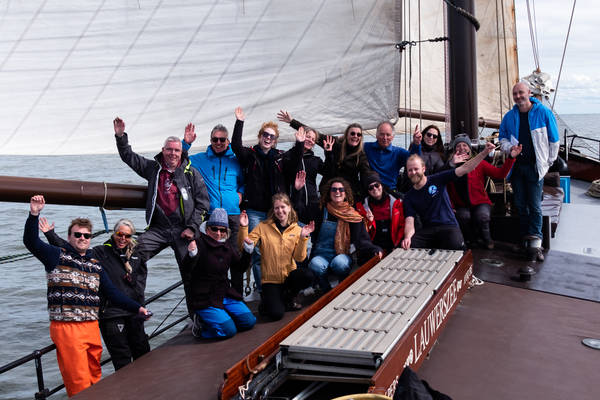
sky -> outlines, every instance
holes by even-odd
[[[600,81],[597,76],[600,71],[600,46],[598,42],[600,19],[600,4],[595,0],[578,0],[576,4],[562,72],[559,83],[555,106],[556,111],[562,114],[587,113],[600,113]],[[551,74],[553,85],[556,87],[559,70],[573,4],[573,0],[530,0],[530,6],[535,5],[539,56],[541,71]],[[519,69],[521,77],[529,75],[535,68],[530,36],[526,0],[515,0],[515,9],[517,21],[517,30]],[[549,100],[552,102],[554,93]]]

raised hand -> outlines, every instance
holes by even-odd
[[[280,110],[277,114],[278,121],[279,120],[283,122],[290,123],[291,123],[292,119],[291,115],[286,111],[284,110]]]
[[[460,153],[462,154],[456,153],[455,152],[452,159],[452,163],[456,165],[457,164],[463,163],[467,161],[469,157],[469,154],[465,153]]]
[[[190,240],[194,239],[194,232],[189,228],[187,228],[183,230],[180,236],[185,239]]]
[[[236,107],[235,112],[235,116],[237,120],[244,121],[245,117],[245,115],[242,108],[240,107]]]
[[[301,170],[297,172],[294,184],[295,189],[298,190],[305,186],[306,178],[306,172],[303,170]]]
[[[422,134],[419,128],[419,126],[417,123],[414,130],[413,139],[413,143],[416,145],[420,145],[420,144],[422,140]]]
[[[42,217],[39,220],[38,225],[40,230],[44,233],[49,232],[47,231],[53,230],[55,226],[54,223],[50,224],[48,222],[46,218]]]
[[[516,158],[522,151],[522,144],[517,145],[511,147],[510,152],[510,157],[512,158]]]
[[[332,151],[333,146],[335,142],[335,138],[332,136],[326,136],[326,137],[323,143],[323,147],[325,151]]]
[[[302,126],[296,131],[295,136],[297,142],[304,142],[306,138],[305,130]]]
[[[239,222],[240,226],[245,227],[247,227],[249,223],[249,219],[247,214],[245,210],[244,210],[240,212]]]
[[[44,207],[45,203],[45,200],[43,195],[36,195],[31,198],[30,203],[30,211],[33,216],[37,216],[41,212]]]
[[[116,136],[120,137],[124,134],[125,130],[125,124],[123,120],[118,117],[116,117],[113,122],[114,131]]]
[[[188,251],[191,252],[195,251],[197,249],[197,245],[195,240],[193,240],[189,242],[188,247]]]
[[[314,231],[315,225],[314,221],[311,221],[310,223],[302,227],[301,234],[302,237],[304,238],[308,238],[313,231]]]
[[[184,135],[184,141],[189,145],[191,145],[195,140],[197,136],[195,132],[195,126],[190,121],[190,123],[186,125]]]
[[[495,150],[496,146],[492,143],[490,142],[486,142],[485,147],[485,148],[486,149],[482,150],[488,154]]]

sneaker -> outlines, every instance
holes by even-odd
[[[197,314],[194,314],[193,317],[192,331],[192,335],[196,338],[201,338],[201,324],[200,319]]]

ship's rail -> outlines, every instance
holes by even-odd
[[[567,134],[567,129],[565,129],[564,134],[564,143],[566,148],[569,150],[565,152],[566,161],[568,161],[569,153],[578,153],[582,155],[593,159],[600,162],[600,140],[598,139],[582,136],[575,134]]]
[[[65,388],[63,383],[51,389],[47,388],[44,379],[44,373],[42,365],[42,356],[57,349],[55,344],[50,344],[27,355],[0,367],[0,375],[30,362],[35,361],[35,366],[38,390],[35,394],[35,399],[45,399]],[[182,322],[190,316],[186,315],[178,318],[163,327],[162,326],[184,299],[183,297],[164,318],[161,322],[148,337],[149,341]],[[164,289],[154,295],[144,302],[145,306],[161,298],[182,285],[182,280]],[[109,357],[101,362],[102,366],[113,360]]]

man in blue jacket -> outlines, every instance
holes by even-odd
[[[541,243],[542,233],[542,218],[541,205],[543,181],[544,176],[557,157],[559,146],[559,138],[556,120],[551,110],[543,105],[540,101],[532,97],[530,89],[526,83],[520,82],[513,87],[513,98],[515,105],[502,119],[499,136],[502,150],[507,154],[512,146],[521,145],[522,149],[512,169],[511,182],[514,194],[514,203],[519,215],[521,236],[528,242]],[[540,245],[532,245],[536,250],[536,257],[539,262],[544,260]]]
[[[233,245],[237,245],[237,235],[239,227],[240,204],[243,192],[243,174],[238,161],[230,146],[227,128],[219,123],[211,131],[210,140],[211,144],[207,147],[206,151],[189,156],[192,166],[198,170],[204,179],[208,192],[210,204],[209,215],[216,208],[223,208],[227,211],[229,226],[231,232],[229,239]],[[190,123],[186,126],[182,146],[185,151],[189,150],[196,137],[194,124]],[[234,130],[243,129],[243,122],[236,120]]]
[[[406,166],[406,161],[411,154],[421,154],[421,147],[420,147],[422,136],[420,132],[415,132],[413,139],[414,146],[411,146],[411,152],[401,147],[392,145],[394,134],[393,125],[388,121],[383,121],[377,126],[376,133],[376,142],[369,142],[364,144],[364,150],[371,168],[379,174],[381,181],[386,187],[392,191],[396,191],[396,184],[400,169]]]

